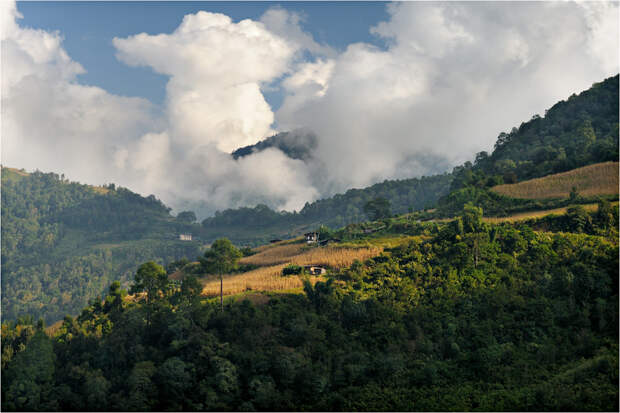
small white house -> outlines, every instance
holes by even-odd
[[[311,275],[322,275],[326,274],[326,270],[324,267],[313,265],[307,265],[305,266],[304,267],[305,271]]]
[[[317,242],[319,233],[315,232],[310,232],[305,234],[304,234],[306,241],[309,244]]]
[[[179,240],[184,241],[192,241],[192,235],[190,234],[179,234]]]

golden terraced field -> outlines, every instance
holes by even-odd
[[[298,289],[302,287],[302,276],[282,276],[282,270],[287,264],[308,265],[316,265],[334,268],[341,268],[349,266],[356,260],[362,261],[378,255],[384,250],[380,247],[349,248],[337,247],[309,247],[302,243],[283,243],[279,244],[259,247],[257,254],[243,258],[240,262],[244,264],[260,265],[260,268],[240,274],[224,275],[224,295],[237,294],[246,291],[266,291]],[[203,294],[210,296],[218,295],[220,290],[220,282],[218,277],[208,276],[204,284]],[[313,284],[322,277],[308,277]]]
[[[618,177],[619,171],[619,162],[606,162],[590,165],[565,172],[534,179],[513,184],[499,185],[491,189],[497,193],[514,198],[529,199],[567,198],[574,186],[581,196],[613,195],[619,193],[618,189],[619,181]]]

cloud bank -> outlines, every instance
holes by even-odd
[[[141,34],[112,40],[119,60],[131,66],[145,66],[169,77],[164,107],[155,107],[144,99],[113,95],[98,87],[79,84],[76,76],[85,70],[64,52],[61,34],[21,27],[15,3],[2,2],[0,12],[2,27],[2,161],[4,165],[61,172],[73,179],[96,184],[113,181],[145,195],[153,193],[176,209],[196,209],[203,217],[219,209],[265,203],[277,209],[299,209],[305,202],[356,186],[363,186],[391,178],[404,178],[439,172],[473,157],[474,152],[491,148],[498,133],[507,130],[558,101],[618,72],[618,4],[612,3],[398,3],[388,5],[389,18],[368,30],[387,44],[383,49],[366,43],[351,44],[342,53],[317,42],[303,29],[300,15],[277,8],[267,10],[260,20],[233,21],[226,15],[204,12],[188,15],[171,34]],[[293,160],[275,148],[233,160],[229,152],[274,134],[277,130],[310,129],[317,134],[317,144],[311,160]],[[282,106],[274,113],[262,93],[275,88],[286,94]]]
[[[401,178],[436,172],[447,164],[454,165],[473,158],[474,152],[491,149],[499,132],[509,130],[555,103],[618,71],[618,5],[609,3],[426,3],[407,2],[388,5],[390,19],[371,28],[372,33],[386,41],[388,47],[381,49],[362,43],[353,44],[337,57],[301,65],[299,71],[282,83],[290,93],[275,116],[283,129],[301,126],[311,127],[320,139],[318,156],[328,166],[332,189],[339,190],[352,186],[360,186],[389,177]]]

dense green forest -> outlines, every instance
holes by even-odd
[[[319,200],[306,204],[300,212],[277,212],[264,205],[258,205],[253,208],[228,209],[217,213],[212,217],[203,220],[202,224],[212,235],[225,236],[242,243],[252,243],[252,239],[262,232],[264,243],[271,238],[285,238],[298,235],[305,230],[312,230],[321,225],[340,227],[349,223],[365,221],[368,217],[364,210],[365,204],[377,198],[387,199],[390,203],[392,213],[401,214],[433,206],[441,196],[448,193],[452,178],[449,174],[400,180],[389,180],[361,189],[352,189],[343,194],[338,194],[330,198]]]
[[[343,410],[618,411],[619,386],[618,207],[601,198],[593,213],[575,204],[586,201],[575,194],[571,199],[542,201],[516,200],[489,192],[490,187],[618,158],[618,75],[572,97],[500,137],[492,154],[481,153],[449,174],[383,183],[308,204],[298,213],[276,212],[263,205],[222,212],[198,225],[190,211],[171,217],[170,210],[154,197],[142,197],[124,188],[80,185],[53,174],[31,173],[2,168],[2,410],[140,410]],[[222,312],[218,301],[200,296],[202,286],[192,274],[179,281],[169,280],[161,264],[201,254],[200,243],[176,241],[178,233],[189,232],[207,241],[224,235],[245,246],[272,237],[292,236],[324,224],[340,228],[334,231],[321,226],[322,238],[350,244],[380,241],[382,236],[406,235],[414,238],[366,261],[332,271],[314,285],[306,281],[303,293],[253,293],[227,299]],[[486,224],[481,216],[559,205],[570,206],[566,214],[503,224]],[[45,332],[45,321],[54,321],[70,313],[55,332]],[[420,211],[436,202],[437,211]],[[379,221],[364,224],[367,214]],[[424,221],[447,215],[451,220]],[[126,298],[126,291],[144,294]]]
[[[234,159],[242,157],[271,148],[276,148],[280,150],[289,157],[293,159],[307,160],[312,157],[312,152],[318,144],[316,135],[307,130],[300,129],[289,132],[282,132],[263,140],[253,145],[243,147],[236,150],[231,154]]]
[[[200,225],[193,222],[196,216],[190,211],[180,212],[177,218],[170,215],[170,210],[153,196],[144,197],[112,184],[102,187],[94,187],[69,181],[54,173],[27,173],[9,168],[2,168],[2,312],[5,319],[15,319],[21,315],[42,317],[49,322],[59,320],[67,314],[76,314],[92,298],[103,293],[110,281],[119,278],[125,286],[139,263],[146,260],[156,260],[163,264],[185,257],[196,258],[202,244],[224,235],[243,245],[258,245],[274,238],[288,238],[313,229],[324,223],[336,226],[364,219],[363,204],[375,196],[384,195],[396,200],[395,209],[404,210],[407,204],[430,198],[435,199],[449,188],[450,179],[446,176],[386,182],[363,190],[350,190],[346,194],[308,204],[301,213],[276,212],[265,206],[226,211]],[[195,242],[183,242],[176,239],[180,233],[192,233]],[[409,191],[399,191],[406,186]]]
[[[518,181],[570,170],[593,163],[618,160],[618,149],[619,77],[616,75],[593,85],[590,89],[559,102],[546,111],[544,117],[536,115],[529,121],[523,123],[509,133],[501,133],[496,142],[492,154],[487,156],[484,152],[477,155],[474,168],[483,171],[488,175],[500,174],[511,181],[513,173]]]
[[[77,318],[67,317],[52,338],[44,333],[42,324],[26,319],[2,324],[2,410],[220,410],[251,411],[255,410],[442,411],[462,410],[499,411],[618,411],[618,215],[603,201],[598,212],[584,216],[585,222],[563,218],[555,223],[567,232],[536,232],[527,224],[488,225],[481,221],[482,209],[468,204],[457,219],[444,223],[408,222],[403,232],[419,236],[376,257],[332,273],[313,286],[306,282],[303,294],[253,295],[263,300],[227,300],[222,312],[217,301],[203,299],[195,277],[187,277],[179,284],[166,280],[164,269],[151,263],[142,266],[131,289],[147,293],[139,300],[126,300],[119,283],[112,283],[104,300],[92,300]],[[145,283],[147,272],[153,272],[153,283]]]
[[[512,211],[537,208],[532,202],[507,198],[491,192],[487,188],[504,183],[511,183],[574,169],[586,165],[608,161],[617,161],[619,156],[619,76],[617,75],[594,85],[589,89],[556,104],[546,111],[544,118],[536,114],[530,121],[523,123],[509,133],[502,132],[498,137],[492,153],[481,152],[476,155],[474,163],[469,162],[454,168],[450,192],[439,201],[439,206],[444,215],[453,214],[461,209],[465,203],[472,201],[484,208],[487,214],[503,214]]]
[[[2,167],[2,315],[4,319],[15,319],[21,315],[29,315],[49,321],[59,320],[67,314],[77,314],[89,300],[105,291],[112,280],[119,279],[125,284],[129,282],[139,263],[146,260],[155,260],[164,263],[186,256],[195,256],[199,253],[198,243],[176,241],[179,232],[198,232],[202,227],[174,219],[164,205],[154,197],[142,197],[126,189],[114,186],[96,187],[70,182],[57,174],[36,172],[30,174]]]

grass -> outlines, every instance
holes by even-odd
[[[239,274],[224,275],[224,295],[234,295],[246,292],[267,291],[284,291],[297,292],[301,290],[304,276],[282,276],[282,270],[287,264],[308,265],[315,265],[333,268],[341,268],[350,266],[355,260],[364,260],[378,255],[383,251],[383,247],[376,246],[350,247],[333,246],[321,247],[308,246],[304,243],[297,240],[262,246],[256,249],[258,253],[240,260],[240,264],[248,264],[259,265],[260,268]],[[203,276],[203,296],[214,296],[219,295],[220,289],[219,277],[212,275]],[[324,278],[311,276],[307,278],[314,284]]]
[[[278,243],[260,247],[256,249],[257,254],[242,258],[240,261],[241,264],[266,265],[274,265],[289,262],[291,258],[301,253],[304,248],[308,248],[303,244],[299,243],[283,244]]]
[[[233,301],[237,302],[246,300],[250,301],[253,305],[264,305],[270,301],[270,295],[260,292],[244,292],[246,293],[241,293],[232,297]]]
[[[20,176],[27,176],[30,174],[26,172],[15,168],[5,167],[3,168],[3,172],[9,176],[12,174],[14,174]]]
[[[60,320],[46,327],[45,328],[45,332],[48,336],[52,337],[58,332],[62,325],[64,321],[65,320]]]
[[[374,246],[349,248],[338,246],[316,247],[309,247],[303,244],[297,243],[282,245],[263,250],[257,254],[248,257],[244,257],[240,262],[242,264],[251,264],[265,266],[284,264],[290,263],[300,265],[318,265],[336,268],[342,268],[350,265],[356,260],[362,261],[380,254],[383,250],[383,246]]]
[[[389,235],[374,237],[368,237],[357,240],[348,241],[340,244],[341,247],[358,248],[362,247],[375,248],[375,247],[384,249],[389,248],[393,248],[415,239],[420,239],[420,236],[400,235]]]
[[[263,267],[244,273],[224,276],[223,289],[224,295],[232,295],[241,293],[247,291],[263,291],[299,289],[303,286],[302,277],[298,276],[282,276],[281,273],[285,265],[278,265]],[[202,294],[208,296],[217,296],[220,292],[220,279],[212,278],[205,282],[203,287]],[[312,284],[316,283],[322,277],[308,277]]]
[[[619,183],[618,175],[619,171],[619,162],[605,162],[586,166],[569,171],[521,182],[514,184],[508,184],[495,186],[491,190],[505,196],[522,199],[552,199],[569,197],[571,191],[574,186],[580,195],[586,197],[602,195],[613,195],[619,193],[618,187]]]
[[[483,220],[490,223],[513,222],[531,219],[538,218],[549,215],[561,215],[566,214],[567,210],[570,206],[568,207],[558,208],[546,210],[532,211],[525,212],[519,213],[506,217],[484,217]],[[579,205],[586,210],[591,212],[598,210],[598,204],[594,203],[589,204],[585,204]],[[613,205],[618,205],[618,201],[610,203]]]
[[[293,244],[299,244],[301,245],[304,241],[304,237],[297,237],[297,238],[285,240],[259,246],[253,249],[254,251],[259,253],[262,252],[279,247],[285,246]]]

